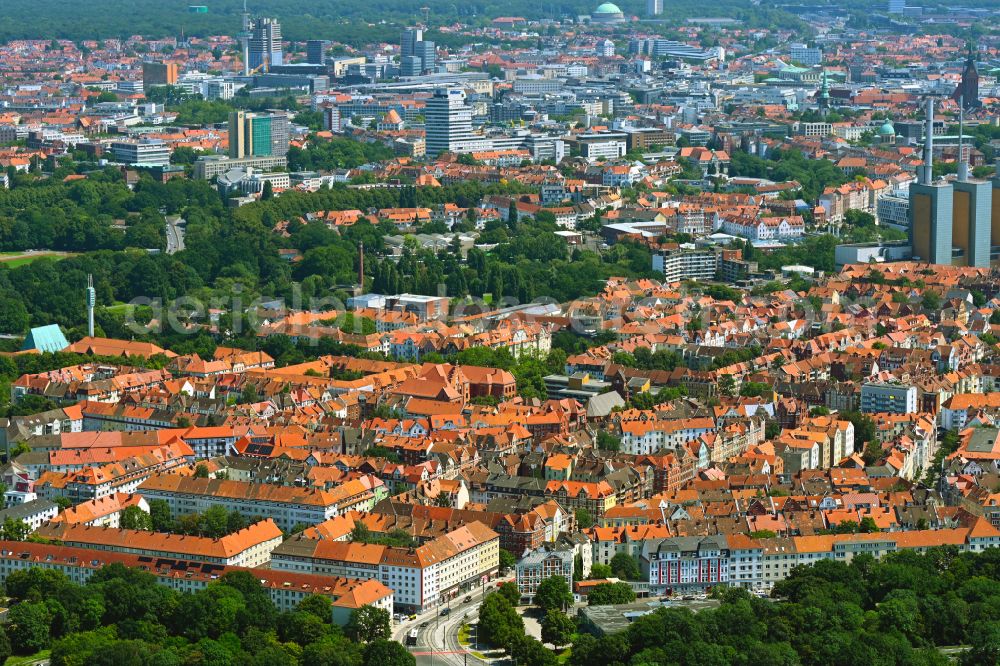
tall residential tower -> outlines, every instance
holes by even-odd
[[[427,100],[425,108],[426,154],[435,158],[440,152],[469,153],[487,149],[488,141],[472,133],[472,107],[468,104],[463,89],[437,89],[432,97]]]

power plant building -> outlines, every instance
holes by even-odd
[[[999,187],[995,181],[992,187],[987,181],[968,179],[969,166],[960,147],[960,163],[956,182],[933,179],[933,99],[927,103],[923,164],[920,168],[918,181],[909,186],[909,208],[910,238],[913,258],[933,264],[989,268],[994,247],[1000,246],[1000,209],[992,192]]]

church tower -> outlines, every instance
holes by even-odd
[[[967,58],[960,83],[952,95],[952,99],[961,104],[966,111],[980,106],[979,95],[979,77],[976,65],[976,54],[972,44],[970,43]]]

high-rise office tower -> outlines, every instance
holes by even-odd
[[[436,67],[436,50],[435,43],[431,41],[421,41],[416,42],[414,56],[419,57],[421,61],[421,73],[433,72]]]
[[[287,154],[289,141],[289,123],[287,115],[281,112],[263,114],[235,111],[230,114],[229,123],[229,157],[234,158],[241,158],[249,156],[283,156]]]
[[[979,107],[981,103],[979,99],[979,77],[975,62],[975,54],[970,43],[968,55],[962,75],[961,81],[952,95],[952,99],[962,104],[963,108],[967,110]]]
[[[488,144],[486,140],[473,134],[472,129],[472,107],[467,104],[464,92],[460,89],[438,89],[431,98],[427,100],[425,108],[426,154],[435,158],[440,152],[465,153],[474,152],[486,149]]]
[[[992,179],[991,227],[991,240],[990,255],[991,265],[1000,262],[1000,164],[997,164],[997,176]]]
[[[251,71],[262,69],[266,70],[271,66],[283,64],[282,41],[280,24],[276,19],[268,18],[255,18],[250,20],[250,32],[248,42],[248,66]]]
[[[234,111],[229,114],[228,129],[228,153],[230,158],[237,159],[247,156],[247,141],[245,132],[246,124],[246,113],[242,111]]]
[[[338,133],[343,131],[342,119],[339,107],[331,104],[323,108],[324,120],[324,129]]]
[[[306,45],[307,61],[310,64],[324,65],[326,61],[326,51],[328,43],[326,40],[308,40]]]
[[[943,181],[933,181],[933,130],[934,100],[928,100],[926,111],[925,141],[923,157],[924,165],[919,168],[919,181],[911,184],[909,190],[910,203],[909,216],[910,227],[909,231],[913,257],[932,264],[952,264],[953,190],[951,185]]]
[[[400,54],[402,58],[415,55],[416,43],[423,40],[422,30],[418,28],[409,27],[403,29],[401,33],[401,40],[400,42],[401,50]]]
[[[422,62],[420,58],[416,56],[411,55],[400,58],[400,70],[401,76],[418,76],[422,71]]]
[[[287,155],[290,139],[290,122],[287,113],[280,111],[273,111],[269,114],[271,122],[271,155],[281,157]]]
[[[178,65],[175,63],[167,63],[146,61],[142,63],[142,76],[143,84],[147,89],[151,86],[162,85],[175,85],[178,79]]]
[[[647,0],[647,16],[657,16],[663,14],[663,0]]]

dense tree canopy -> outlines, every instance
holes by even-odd
[[[346,666],[366,666],[385,663],[412,664],[412,657],[401,646],[376,636],[366,649],[346,638],[332,620],[330,601],[322,597],[306,597],[294,611],[279,614],[258,579],[249,572],[229,572],[203,590],[193,593],[179,593],[158,584],[151,574],[113,564],[95,573],[86,585],[73,584],[64,574],[43,568],[12,572],[6,582],[6,593],[13,599],[5,632],[0,630],[0,656],[8,640],[15,654],[31,654],[50,647],[53,666],[81,666],[85,664],[255,664],[342,664]],[[337,654],[334,660],[323,655]]]
[[[538,586],[533,599],[534,605],[546,611],[553,610],[561,610],[573,603],[573,596],[566,578],[554,575],[541,581]]]
[[[850,564],[828,560],[796,568],[788,578],[776,584],[772,600],[756,598],[740,588],[722,591],[720,608],[695,613],[683,608],[664,608],[634,621],[625,631],[600,638],[582,634],[575,640],[569,662],[574,666],[624,666],[628,664],[741,664],[838,665],[945,664],[950,662],[935,646],[969,645],[958,661],[964,664],[995,664],[1000,656],[1000,620],[995,612],[1000,605],[1000,550],[992,549],[980,554],[959,554],[954,548],[936,548],[923,555],[908,550],[892,554],[878,561],[867,555],[856,556]]]

